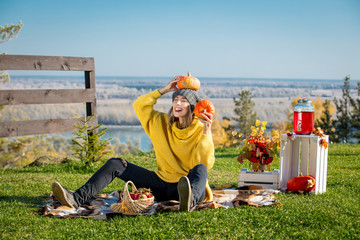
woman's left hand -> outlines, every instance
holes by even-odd
[[[203,118],[199,118],[200,122],[202,122],[204,126],[203,131],[204,134],[211,134],[211,130],[212,120],[213,116],[211,114],[207,113],[201,113],[201,114]]]

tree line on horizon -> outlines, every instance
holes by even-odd
[[[330,142],[335,143],[346,143],[352,140],[360,143],[360,109],[359,88],[360,84],[357,85],[357,97],[352,96],[349,83],[350,77],[346,76],[344,80],[341,97],[334,97],[331,101],[330,99],[322,100],[318,98],[312,101],[315,107],[315,126],[321,127],[325,134],[329,136]],[[0,162],[1,166],[23,166],[41,157],[45,154],[54,157],[65,157],[71,154],[70,147],[70,140],[60,136],[54,136],[50,137],[46,136],[25,136],[11,139],[7,138],[0,139]],[[243,90],[238,94],[238,98],[233,98],[234,105],[233,109],[235,117],[222,119],[214,118],[212,129],[215,147],[240,147],[243,139],[247,137],[251,132],[251,127],[259,116],[254,110],[255,103],[252,101],[253,96],[250,90]],[[286,113],[287,121],[283,122],[270,124],[270,129],[275,129],[280,133],[292,132],[293,110],[298,98],[293,98],[291,105]],[[120,143],[119,139],[114,139],[112,147],[115,154],[131,153],[140,152],[139,143]],[[132,117],[130,104],[125,112],[131,122]],[[3,108],[0,108],[0,121],[5,118]],[[20,111],[20,115],[26,116],[26,113]],[[11,113],[7,112],[8,118]],[[115,111],[121,111],[119,108]]]
[[[350,91],[350,76],[345,76],[344,81],[341,98],[334,97],[332,101],[328,99],[322,101],[318,98],[312,103],[315,107],[315,128],[320,127],[329,138],[330,143],[347,143],[349,142],[360,143],[360,82],[357,83],[357,97],[352,97]],[[243,139],[247,138],[251,132],[251,126],[255,125],[257,118],[257,114],[253,109],[255,105],[252,101],[253,96],[249,90],[244,90],[239,93],[239,99],[233,98],[235,106],[234,111],[236,116],[231,119],[225,117],[219,125],[219,120],[216,120],[214,132],[216,132],[214,140],[217,146],[237,146],[241,143]],[[292,102],[291,107],[287,112],[287,122],[273,123],[271,128],[276,130],[281,134],[289,132],[293,132],[293,110],[299,98],[294,98]]]

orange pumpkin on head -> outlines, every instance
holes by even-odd
[[[213,104],[210,101],[206,100],[200,100],[196,105],[194,111],[195,116],[199,117],[200,118],[205,118],[200,114],[203,113],[208,113],[214,116],[215,112],[215,108]]]
[[[180,76],[179,79],[181,79],[177,82],[176,87],[179,89],[188,88],[186,89],[191,89],[195,91],[197,91],[200,87],[200,81],[196,78],[191,76],[190,73],[191,72],[188,72],[188,76]]]

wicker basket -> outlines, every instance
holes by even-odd
[[[116,203],[111,205],[111,207],[114,212],[126,214],[134,214],[145,213],[149,211],[153,206],[154,202],[154,197],[144,199],[140,199],[134,200],[131,198],[128,186],[130,184],[132,188],[132,192],[130,193],[134,193],[138,190],[137,189],[132,181],[127,181],[124,187],[124,190],[121,195],[122,202],[120,203]]]

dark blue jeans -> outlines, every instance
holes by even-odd
[[[120,158],[111,158],[81,187],[74,193],[74,200],[80,205],[90,199],[100,191],[110,184],[113,180],[113,179],[117,177],[125,181],[132,181],[137,188],[150,188],[157,202],[168,200],[179,200],[177,189],[177,183],[169,183],[160,179],[155,172],[151,171],[128,162]],[[199,164],[189,171],[187,176],[189,179],[193,195],[193,204],[203,201],[205,197],[205,191],[207,176],[207,170],[205,164]]]

